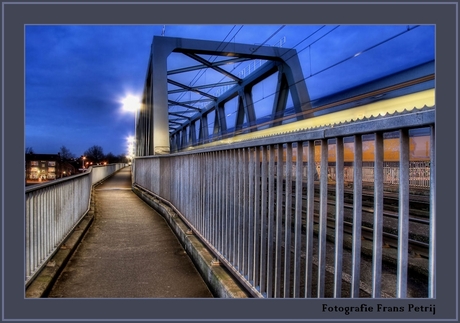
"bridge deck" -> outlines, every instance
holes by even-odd
[[[197,298],[212,297],[211,293],[194,266],[192,262],[163,218],[131,191],[131,175],[130,168],[124,168],[100,185],[95,188],[95,217],[94,222],[54,286],[48,297],[95,298]]]

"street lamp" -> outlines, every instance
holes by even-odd
[[[81,156],[82,158],[82,168],[84,169],[85,168],[84,165],[84,160],[87,158],[85,156]]]
[[[130,135],[127,139],[128,145],[128,154],[131,159],[134,154],[135,152],[134,146],[135,148],[135,137],[131,136]]]
[[[139,111],[141,107],[138,97],[131,95],[127,95],[126,97],[122,99],[121,103],[123,104],[123,107],[122,107],[124,111],[133,112],[134,114],[134,135],[133,139],[129,140],[132,145],[132,151],[130,146],[130,154],[132,153],[133,157],[135,155],[135,151],[134,146],[136,135],[136,115],[137,111]]]
[[[123,106],[123,110],[131,112],[135,112],[140,109],[140,103],[138,98],[132,95],[127,95],[122,101]]]

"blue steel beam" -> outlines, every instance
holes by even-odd
[[[185,54],[199,61],[207,68],[211,68],[218,71],[240,83],[240,86],[234,87],[237,95],[240,89],[244,89],[243,93],[250,93],[249,91],[257,82],[264,79],[264,69],[254,72],[247,78],[241,79],[219,68],[220,63],[213,64],[196,55],[212,55],[224,57],[231,57],[230,62],[234,63],[238,59],[258,59],[275,62],[277,67],[281,66],[291,93],[294,103],[299,110],[305,111],[310,108],[309,97],[305,81],[303,76],[299,59],[295,50],[269,46],[257,46],[249,44],[232,43],[231,50],[215,50],[220,47],[221,42],[159,36],[155,36],[152,42],[150,56],[144,88],[143,107],[137,116],[136,142],[140,144],[136,151],[139,156],[166,154],[170,153],[170,140],[169,121],[168,83],[199,94],[212,99],[216,98],[195,88],[168,79],[167,62],[168,56],[174,52]],[[202,137],[206,140],[207,132],[202,129],[208,126],[205,114],[209,113],[212,109],[216,110],[216,116],[221,115],[216,121],[214,127],[214,134],[227,130],[222,117],[222,111],[217,111],[221,107],[230,99],[229,92],[216,99],[216,103],[205,111],[201,111],[188,122],[171,133],[180,131],[200,119],[200,124]],[[251,99],[246,94],[242,99],[242,106],[249,118],[251,113],[249,109]]]
[[[251,59],[245,58],[237,58],[233,59],[230,59],[221,61],[213,62],[209,62],[211,68],[214,67],[231,64],[239,63],[250,60]],[[180,74],[181,73],[188,72],[196,70],[204,69],[208,68],[208,66],[200,65],[197,65],[193,66],[168,71],[168,75]]]

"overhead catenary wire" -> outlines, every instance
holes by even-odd
[[[274,32],[262,43],[256,48],[251,52],[253,52],[257,51],[260,47],[264,45],[285,27],[285,25],[283,25]],[[231,71],[232,72],[239,67],[242,63],[238,63]],[[222,82],[225,78],[225,76],[218,81],[218,83]],[[208,123],[208,126],[213,125],[215,123]],[[239,32],[244,25],[236,32],[239,33]],[[212,89],[212,88],[206,92],[207,93],[209,93]],[[227,42],[227,45],[222,49],[225,49],[228,44]],[[237,35],[235,34],[233,38]],[[208,127],[208,131],[209,131],[209,127]]]
[[[231,41],[226,42],[225,40],[229,37],[232,32],[236,27],[236,25],[234,25],[224,38],[217,47],[216,51],[224,44],[226,45],[221,49],[223,50],[225,49],[230,42]],[[198,82],[201,77],[205,74],[206,70],[202,70],[198,72],[197,73],[194,78],[189,82],[190,86],[192,87]],[[244,25],[242,25],[233,36],[232,39],[240,32]],[[185,94],[184,92],[181,96],[179,96],[178,100],[182,99]],[[212,61],[213,63],[217,59],[217,55]],[[196,101],[198,101],[202,98],[201,96],[201,98]],[[213,56],[209,57],[212,58]],[[210,91],[206,92],[209,93],[209,92]]]
[[[240,27],[228,42],[225,41],[236,27],[236,25],[234,25],[224,38],[217,47],[216,51],[224,44],[226,45],[221,49],[223,50],[227,47],[230,42],[231,44],[231,40],[235,38],[244,26],[245,25],[241,25]],[[195,76],[189,83],[192,88],[195,85],[206,72],[206,70],[200,70]],[[177,100],[178,101],[179,101],[186,95],[185,91],[182,95],[181,94]],[[202,95],[200,98],[196,100],[196,102],[200,102],[203,97]],[[216,55],[212,61],[213,63],[217,59]],[[209,93],[210,90],[209,90],[205,93]],[[213,56],[209,57],[212,58]],[[220,82],[223,80],[219,81]]]
[[[257,51],[260,47],[264,45],[278,33],[286,26],[284,25],[280,27],[274,32],[262,43],[255,49],[254,48],[253,52]],[[307,36],[293,47],[293,49],[314,35],[326,26],[324,25],[323,25],[315,31]],[[228,37],[231,32],[235,27],[234,25],[231,30],[220,44],[216,50],[219,49],[220,45],[224,43],[225,39]],[[243,24],[233,36],[232,39],[234,39],[236,35],[240,32],[244,26]],[[234,68],[230,71],[232,72],[239,67],[242,63],[240,63],[233,67]],[[230,42],[227,42],[223,49],[221,50],[223,50],[227,47]],[[222,82],[225,78],[226,77],[224,77],[220,79],[218,83]],[[196,101],[198,102],[204,97],[202,96]],[[193,83],[194,86],[199,79],[199,78]],[[209,93],[212,89],[211,87],[206,93]],[[209,126],[213,125],[215,123],[209,123]],[[274,92],[273,94],[266,96],[269,97],[275,94]],[[183,97],[184,93],[179,99],[179,100]],[[200,71],[203,72],[200,77],[203,75],[204,71]],[[235,111],[230,114],[230,115],[235,113]],[[199,74],[198,72],[196,76],[200,75]],[[217,55],[214,60],[217,59]]]
[[[348,57],[328,66],[321,70],[311,74],[296,83],[304,81],[313,77],[330,69],[346,62],[357,57],[364,53],[369,51],[390,41],[406,33],[411,31],[420,26],[418,25],[409,28],[407,28],[401,32],[396,34],[381,41],[358,52],[358,53]],[[335,27],[331,30],[303,48],[296,53],[298,54],[311,47],[315,43],[322,39],[333,31],[337,29],[340,25]],[[279,91],[276,91],[266,95],[261,99],[252,102],[252,107],[257,103],[262,101],[269,97],[276,95]],[[287,60],[293,57],[292,56],[284,58],[282,54],[281,58]],[[312,35],[310,35],[296,45],[296,46],[304,41]],[[311,103],[313,101],[311,100],[308,102],[303,102],[303,104]]]
[[[355,58],[358,56],[394,39],[406,33],[411,31],[420,25],[416,25],[412,27],[409,26],[404,30],[373,45],[359,51],[355,54],[351,56],[345,58],[328,66],[325,68],[314,73],[310,73],[310,75],[305,77],[298,82],[306,81],[308,79]],[[301,49],[296,52],[297,55],[307,49],[310,49],[312,45],[316,43],[324,38],[341,26],[339,24],[320,37],[316,39]],[[299,42],[293,47],[294,49],[302,43],[317,33],[325,27],[325,24]],[[262,99],[258,100],[252,102],[252,106],[259,102],[260,102],[269,97],[276,95],[277,91],[273,92],[273,93],[265,95]],[[264,43],[260,44],[257,48],[259,48],[264,45],[267,41],[275,36],[284,26],[283,25],[267,39]],[[232,72],[239,67],[243,63],[240,63],[231,70]],[[286,60],[290,59],[292,55],[288,57],[283,57],[285,54],[280,57]],[[303,104],[310,103],[313,101],[311,99],[310,102],[303,102]],[[213,122],[208,124],[209,127],[215,123]],[[217,83],[220,83],[226,77],[224,77]],[[238,111],[235,111],[229,114],[230,116]],[[207,92],[208,94],[212,89]]]
[[[274,32],[262,43],[255,49],[251,52],[253,52],[257,51],[260,47],[264,45],[285,27],[285,25],[283,25]],[[307,36],[293,47],[294,48],[308,39],[325,27],[325,25],[323,25],[315,31]],[[234,68],[230,71],[232,72],[238,68],[242,63],[240,63],[233,67]],[[225,76],[218,81],[218,83],[222,82],[225,78]],[[232,40],[239,32],[243,26],[242,26],[233,37]],[[276,92],[268,95],[266,96],[269,97],[276,94]],[[213,126],[214,122],[208,124],[208,126]],[[210,89],[205,93],[209,93],[212,89]],[[236,111],[235,111],[230,114],[230,115],[236,113]],[[260,101],[259,99],[258,101],[252,103],[254,104]],[[226,46],[222,49],[225,49],[229,42],[228,42]],[[197,100],[198,101],[202,98],[203,98],[203,96]],[[333,29],[334,30],[339,27],[338,26]],[[265,95],[262,100],[266,98]],[[320,39],[324,37],[324,35],[320,38]],[[326,35],[330,33],[329,31]]]

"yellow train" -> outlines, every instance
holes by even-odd
[[[409,161],[430,161],[430,128],[421,128],[409,131]],[[399,138],[395,135],[389,134],[384,140],[384,162],[399,162]],[[363,136],[362,146],[363,162],[374,162],[374,140],[369,136]],[[344,143],[344,162],[353,162],[354,156],[354,143],[346,137]],[[336,147],[335,143],[330,143],[328,146],[328,162],[335,162],[336,156]],[[320,146],[316,145],[315,148],[315,161],[320,162]]]
[[[356,107],[322,115],[278,126],[247,133],[236,135],[225,139],[217,140],[204,144],[186,149],[202,148],[225,145],[233,143],[262,138],[300,131],[306,131],[320,127],[331,126],[342,123],[381,115],[392,114],[406,110],[419,109],[426,107],[433,107],[435,103],[435,93],[434,89],[430,89],[390,99],[380,101]],[[430,129],[426,128],[414,129],[409,132],[410,140],[410,160],[429,161],[430,157]],[[399,139],[389,132],[384,138],[384,161],[399,161]],[[363,161],[374,161],[374,142],[370,137],[365,135],[363,138]],[[345,137],[344,146],[344,159],[347,163],[353,161],[353,143]],[[335,161],[335,143],[329,144],[329,155],[328,159],[331,163]],[[316,155],[315,159],[319,161],[319,147],[316,145]]]

